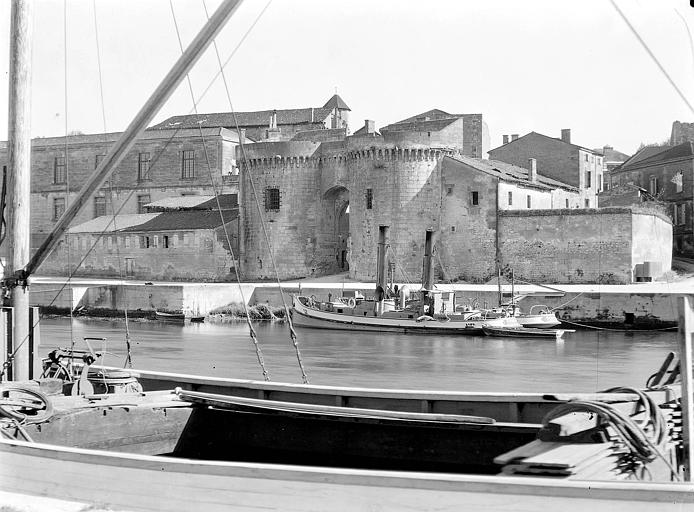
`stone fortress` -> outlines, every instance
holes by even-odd
[[[391,275],[396,282],[420,282],[426,229],[436,230],[435,267],[439,281],[485,282],[495,277],[498,269],[515,271],[519,279],[551,283],[632,283],[637,265],[669,270],[671,255],[672,224],[665,215],[632,207],[597,208],[598,168],[562,168],[558,159],[550,165],[521,138],[501,147],[509,154],[493,161],[484,158],[490,150],[489,132],[481,114],[450,114],[437,108],[376,129],[375,122],[367,119],[362,127],[350,135],[348,105],[336,93],[321,107],[265,111],[174,116],[149,129],[110,179],[117,191],[101,190],[92,198],[93,208],[84,210],[72,229],[76,238],[100,237],[104,233],[94,228],[117,208],[123,216],[109,233],[110,242],[94,246],[90,267],[77,269],[76,276],[119,277],[113,258],[125,258],[128,277],[136,279],[233,281],[235,271],[246,281],[275,279],[274,261],[281,280],[348,272],[351,279],[374,280],[376,271],[376,248],[379,225],[390,225],[389,258]],[[39,233],[48,231],[62,212],[67,184],[74,195],[84,174],[92,171],[116,134],[82,136],[76,141],[59,138],[34,141],[34,180],[32,184],[32,220]],[[212,189],[203,154],[214,155],[211,171],[230,194],[238,193],[238,216],[233,215],[239,244],[233,255],[212,230],[219,228],[199,220],[205,212],[191,213],[197,223],[164,222],[173,212],[151,223],[150,205],[164,200],[174,212],[181,210],[191,194],[206,195]],[[87,249],[78,239],[59,247],[39,271],[49,275],[65,275],[67,261],[79,261]],[[162,263],[186,246],[190,251],[214,249],[206,260],[211,268],[200,268],[200,259],[178,259],[175,267]],[[578,147],[543,135],[545,143]],[[512,154],[514,148],[523,146],[522,154]]]
[[[435,109],[376,130],[372,120],[350,136],[346,124],[334,124],[331,129],[291,133],[286,139],[278,129],[269,140],[245,146],[247,171],[240,174],[240,270],[246,280],[274,278],[270,250],[281,279],[323,275],[349,270],[349,277],[363,281],[375,279],[378,225],[390,225],[390,263],[395,282],[420,281],[425,231],[431,228],[439,233],[436,267],[439,280],[485,282],[496,276],[497,266],[519,269],[522,277],[547,282],[632,282],[634,266],[653,259],[668,270],[670,253],[634,243],[641,230],[646,230],[667,248],[672,226],[665,216],[617,208],[602,212],[596,208],[596,188],[581,189],[537,174],[535,159],[529,159],[527,168],[481,159],[488,151],[488,130],[480,114],[454,115]],[[330,99],[336,110],[334,119],[343,119],[349,107],[338,96]],[[245,156],[237,147],[237,161]]]

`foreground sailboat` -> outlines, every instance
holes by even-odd
[[[90,372],[94,354],[82,353],[83,362],[56,377],[2,384],[0,406],[0,490],[35,496],[45,496],[128,510],[358,510],[363,509],[396,510],[533,510],[550,507],[565,510],[677,510],[694,505],[692,485],[673,483],[690,464],[691,368],[691,345],[682,344],[682,388],[677,382],[675,369],[664,368],[650,380],[648,391],[616,390],[593,395],[529,394],[514,393],[496,394],[358,389],[261,382],[103,368]],[[216,12],[204,29],[210,39],[215,32],[208,24],[222,22]],[[654,482],[621,481],[638,477],[648,471]],[[35,257],[20,276],[24,278],[41,262]],[[233,1],[227,0],[218,8],[230,14]],[[105,179],[103,175],[91,181],[85,192]],[[105,159],[111,165],[118,159],[109,154]],[[53,233],[43,252],[57,239]],[[18,366],[18,360],[10,357],[9,366]],[[550,473],[551,477],[526,476]],[[69,225],[65,217],[58,224]]]

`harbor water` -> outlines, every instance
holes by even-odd
[[[308,329],[297,329],[300,354],[311,384],[383,388],[502,392],[594,392],[617,386],[643,387],[648,377],[657,370],[668,352],[676,350],[677,332],[623,332],[584,330],[566,334],[561,341],[547,340],[457,336],[431,336],[349,332]],[[227,323],[188,323],[184,325],[149,321],[129,321],[134,368],[210,376],[262,380],[262,374],[247,324],[243,321]],[[85,348],[84,337],[106,338],[106,342],[90,341],[94,351],[105,353],[103,364],[123,367],[126,353],[124,320],[48,318],[41,321],[41,355],[45,356],[54,347],[69,347],[71,335],[76,342],[76,348]],[[265,365],[272,381],[301,383],[301,374],[286,322],[263,322],[254,324]]]

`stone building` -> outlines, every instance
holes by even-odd
[[[534,132],[521,136],[513,135],[510,141],[505,134],[503,145],[489,151],[490,158],[496,160],[513,164],[519,166],[525,166],[530,158],[535,158],[537,162],[537,169],[539,173],[578,188],[584,196],[584,206],[589,208],[597,207],[597,195],[602,188],[604,165],[603,156],[599,152],[571,143],[571,134],[569,129],[562,129],[561,138],[555,138]]]
[[[630,158],[629,155],[616,151],[612,146],[606,145],[601,148],[594,149],[594,151],[603,156],[603,165],[604,171],[603,171],[601,191],[608,190],[611,185],[610,175],[612,171]]]
[[[254,141],[271,140],[288,140],[300,132],[328,129],[343,129],[349,132],[349,115],[350,109],[341,97],[335,93],[322,107],[310,107],[294,109],[281,109],[247,112],[229,112],[185,115],[173,116],[156,125],[152,126],[149,130],[168,130],[174,128],[195,128],[199,126],[207,128],[224,128],[236,131],[238,122],[238,128],[245,131],[246,136]]]
[[[179,201],[169,199],[146,205],[153,213],[101,216],[70,228],[66,236],[39,269],[43,275],[114,278],[123,277],[131,279],[170,281],[228,281],[235,275],[238,255],[238,209],[235,195],[219,196],[222,209],[217,209],[217,200],[206,196],[195,205],[186,196]]]
[[[613,170],[611,177],[613,194],[617,192],[616,188],[629,186],[642,190],[639,200],[646,194],[647,199],[656,201],[664,205],[672,219],[673,227],[673,250],[675,255],[694,258],[694,239],[693,235],[694,217],[693,207],[694,185],[694,142],[688,141],[673,147],[665,146],[657,146],[645,147],[619,167]]]
[[[689,141],[690,142],[694,141],[694,123],[687,123],[678,121],[674,121],[671,129],[670,146],[675,146]]]
[[[529,269],[520,247],[511,243],[517,236],[514,225],[533,223],[534,236],[523,235],[546,249],[545,257],[559,259],[542,277],[549,282],[631,282],[633,261],[654,261],[657,255],[639,252],[635,237],[640,235],[641,217],[627,209],[618,211],[619,223],[607,213],[592,208],[586,216],[572,213],[585,208],[586,190],[543,175],[535,161],[524,162],[524,167],[464,156],[465,144],[458,130],[421,130],[421,124],[435,121],[414,121],[409,129],[381,129],[379,133],[369,121],[351,137],[337,130],[300,133],[293,140],[255,143],[246,148],[247,160],[240,180],[240,271],[247,280],[272,278],[271,251],[281,279],[336,273],[347,268],[354,279],[373,280],[375,275],[378,226],[390,225],[389,257],[396,280],[417,282],[420,277],[426,229],[435,229],[439,234],[436,265],[439,278],[483,283],[496,275],[497,261],[503,268],[519,264],[528,277],[541,275],[539,269]],[[604,230],[605,240],[595,226],[605,222],[624,230],[618,243],[611,243],[612,227]],[[668,240],[669,220],[653,220],[660,236]],[[669,268],[668,254],[661,254],[662,268]],[[564,234],[555,226],[569,227],[572,231]],[[266,226],[269,242],[264,237],[262,225]],[[582,247],[590,247],[582,257]],[[543,217],[531,217],[541,211]]]
[[[73,226],[104,215],[142,213],[146,204],[164,197],[201,194],[212,194],[215,189],[219,192],[236,192],[238,188],[238,172],[235,162],[235,149],[238,143],[236,133],[222,128],[206,128],[201,131],[196,129],[146,131],[122,161],[104,186],[91,197],[73,222]],[[88,178],[96,169],[101,160],[119,137],[119,133],[62,137],[39,138],[32,140],[31,200],[32,247],[36,248],[42,242]],[[6,146],[4,142],[0,147],[0,162],[7,161]]]
[[[386,139],[390,133],[401,132],[408,132],[408,137],[418,140],[425,144],[438,145],[445,144],[455,140],[455,146],[462,155],[479,158],[485,157],[489,148],[489,130],[481,114],[450,114],[439,109],[434,109],[380,128],[381,133]]]

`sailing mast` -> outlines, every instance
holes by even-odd
[[[30,367],[28,338],[29,334],[29,302],[27,280],[50,253],[93,192],[102,186],[155,116],[243,0],[224,0],[180,57],[88,180],[35,254],[30,259],[30,228],[29,219],[31,139],[29,126],[30,116],[29,109],[31,41],[31,0],[13,0],[12,9],[9,129],[8,151],[12,202],[9,209],[8,236],[11,253],[2,286],[10,292],[15,312],[13,327],[14,352],[7,363],[14,363],[14,380],[24,380],[29,378]]]
[[[30,186],[31,140],[30,126],[31,110],[31,61],[33,18],[33,0],[13,0],[11,8],[9,90],[8,127],[8,160],[7,189],[10,195],[10,201],[7,210],[7,223],[9,252],[3,282],[5,290],[9,292],[9,305],[15,308],[12,319],[13,333],[12,338],[15,351],[12,378],[16,380],[27,380],[31,378],[31,363],[29,355],[29,343],[25,342],[29,337],[29,295],[27,275],[23,270],[30,260]]]

